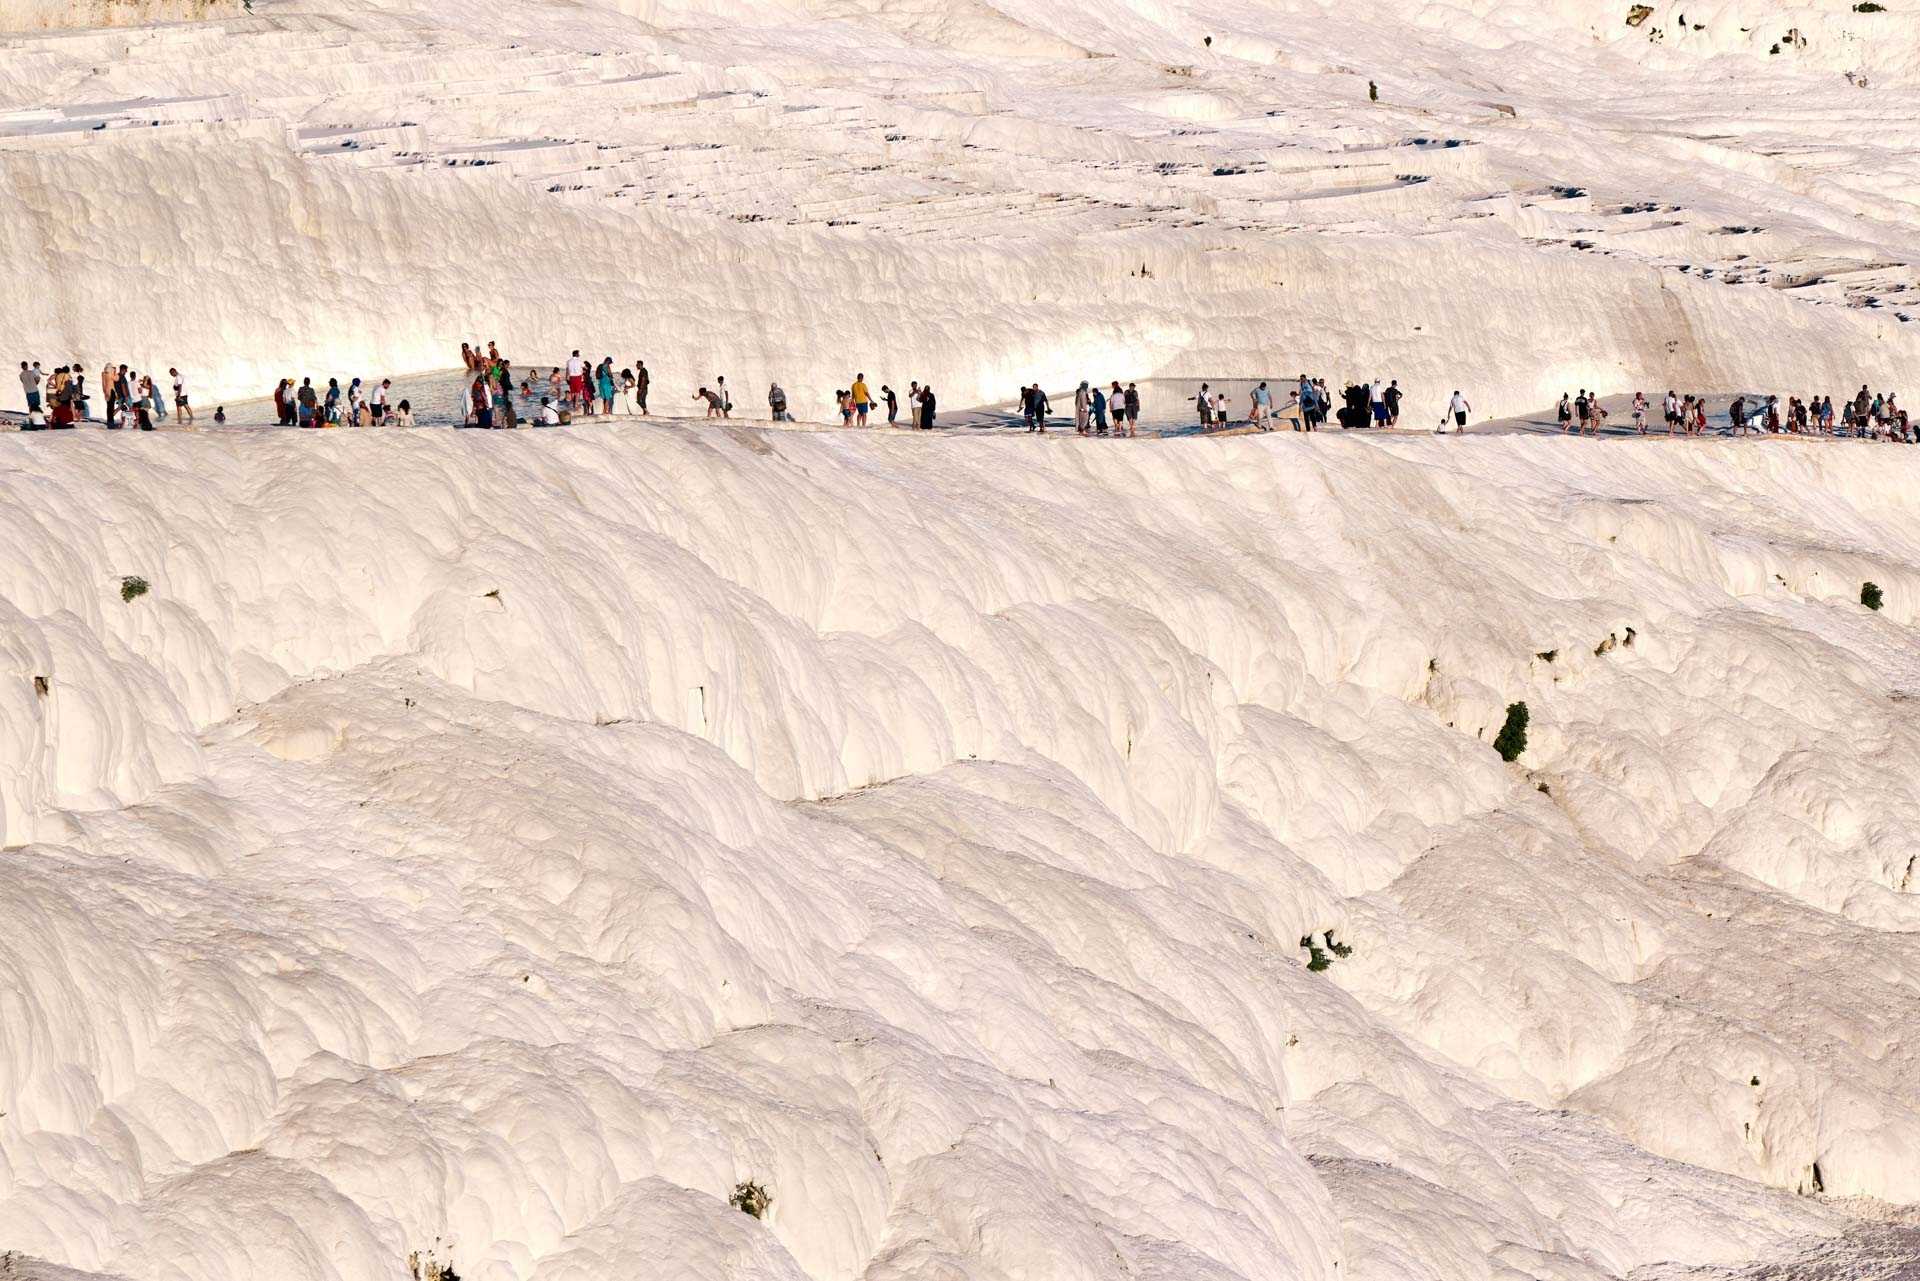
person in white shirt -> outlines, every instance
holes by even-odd
[[[371,415],[372,424],[376,426],[384,425],[388,415],[388,407],[391,379],[383,379],[380,384],[373,389],[370,399]]]
[[[585,372],[586,364],[576,348],[568,359],[565,366],[568,404],[570,409],[582,409],[586,392]]]
[[[19,378],[23,389],[26,406],[30,413],[41,409],[41,397],[40,388],[44,378],[38,362],[33,362],[31,366],[25,361],[21,361]]]
[[[172,389],[174,401],[176,423],[192,423],[194,419],[183,377],[177,369],[170,367],[169,372],[172,378]]]
[[[546,426],[559,426],[561,421],[558,411],[552,404],[549,397],[541,397],[540,422]]]
[[[1452,394],[1448,406],[1448,412],[1453,418],[1456,424],[1456,434],[1463,434],[1472,407],[1457,389]],[[1435,434],[1444,434],[1445,419]]]

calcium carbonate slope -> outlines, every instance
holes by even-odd
[[[1107,443],[860,436],[670,423],[550,432],[0,436],[0,1274],[42,1279],[531,1278],[1610,1278],[1870,1276],[1911,1264],[1920,1125],[1915,1049],[1916,488],[1908,451],[1857,444],[1284,439]],[[1,4],[0,91],[0,338],[19,359],[184,369],[201,400],[263,394],[277,378],[442,369],[461,340],[496,339],[526,367],[573,348],[649,361],[661,406],[721,372],[754,403],[771,380],[814,417],[854,372],[934,383],[949,408],[1090,378],[1398,377],[1421,424],[1458,385],[1489,415],[1546,405],[1567,389],[1900,389],[1915,360],[1913,18],[1836,1],[1633,5],[1202,0],[680,0]],[[1489,747],[1512,701],[1531,709],[1528,749],[1510,766]],[[760,1221],[727,1203],[748,1182],[772,1196]]]
[[[472,1278],[1612,1277],[1853,1254],[1861,1198],[1913,1202],[1920,1126],[1916,1063],[1914,606],[1920,587],[1909,452],[1879,445],[1283,438],[1119,443],[856,435],[675,424],[549,432],[0,437],[0,813],[4,813],[0,1239],[24,1255],[110,1277],[398,1277],[416,1252]],[[1488,746],[1510,701],[1531,708],[1528,750],[1508,766]],[[1313,973],[1299,939],[1328,932],[1352,953]],[[748,1180],[772,1194],[762,1222],[727,1204]]]

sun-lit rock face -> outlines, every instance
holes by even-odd
[[[674,423],[565,432],[0,436],[0,814],[0,991],[0,1239],[26,1257],[123,1278],[402,1277],[410,1253],[469,1277],[1611,1277],[1654,1264],[1719,1265],[1852,1248],[1838,1195],[1916,1199],[1915,847],[1914,464],[1892,446],[1301,438],[1112,443],[842,435]],[[1489,747],[1512,701],[1530,708],[1526,749],[1509,765]],[[749,1183],[769,1196],[758,1219],[729,1203]]]
[[[0,1281],[445,1281],[1119,1281],[1658,1281],[1830,1275],[1920,1258],[1904,1207],[1920,1200],[1918,452],[1856,443],[1283,438],[1117,442],[842,434],[670,421],[536,433],[228,433],[0,438]],[[1480,415],[1537,408],[1572,390],[1904,390],[1920,359],[1911,192],[1920,145],[1913,16],[1849,4],[1169,0],[459,0],[1,4],[0,347],[8,359],[184,370],[203,409],[296,378],[438,371],[470,340],[543,366],[575,346],[652,366],[658,410],[722,373],[745,404],[774,380],[815,420],[857,370],[936,385],[948,411],[1086,379],[1398,378],[1420,429],[1462,387]],[[1508,762],[1491,747],[1519,703],[1527,742]]]
[[[525,0],[261,0],[202,22],[36,34],[0,42],[0,330],[7,351],[188,370],[204,395],[262,397],[283,375],[397,373],[445,367],[462,340],[549,360],[581,343],[659,369],[683,398],[718,372],[738,388],[782,381],[800,418],[821,417],[860,367],[931,381],[951,406],[1003,401],[1031,378],[1057,388],[1091,377],[1396,376],[1426,414],[1462,386],[1482,413],[1520,412],[1574,390],[1893,389],[1920,360],[1911,191],[1920,144],[1913,15],[1749,0],[1664,3],[1633,27],[1628,3],[1244,0],[640,0],[614,7]],[[34,15],[0,1],[0,25],[34,27]],[[112,2],[114,15],[168,15]]]

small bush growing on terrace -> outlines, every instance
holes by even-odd
[[[1860,603],[1869,609],[1877,611],[1882,608],[1883,600],[1882,589],[1876,584],[1870,581],[1863,583],[1860,596]]]
[[[1527,705],[1522,701],[1508,705],[1505,721],[1493,745],[1504,761],[1513,762],[1526,750],[1527,738],[1526,733],[1529,717]]]
[[[763,1219],[770,1205],[771,1196],[764,1186],[753,1180],[748,1180],[737,1184],[728,1202],[741,1211],[757,1219]]]
[[[151,585],[142,577],[136,576],[124,576],[121,580],[121,587],[120,592],[123,602],[129,602],[148,593]]]
[[[442,1264],[430,1249],[424,1256],[418,1251],[411,1252],[407,1259],[410,1277],[415,1281],[461,1281],[450,1259]]]

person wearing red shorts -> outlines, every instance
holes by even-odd
[[[569,408],[580,410],[585,403],[586,389],[586,364],[577,349],[572,352],[565,366],[566,370]]]

